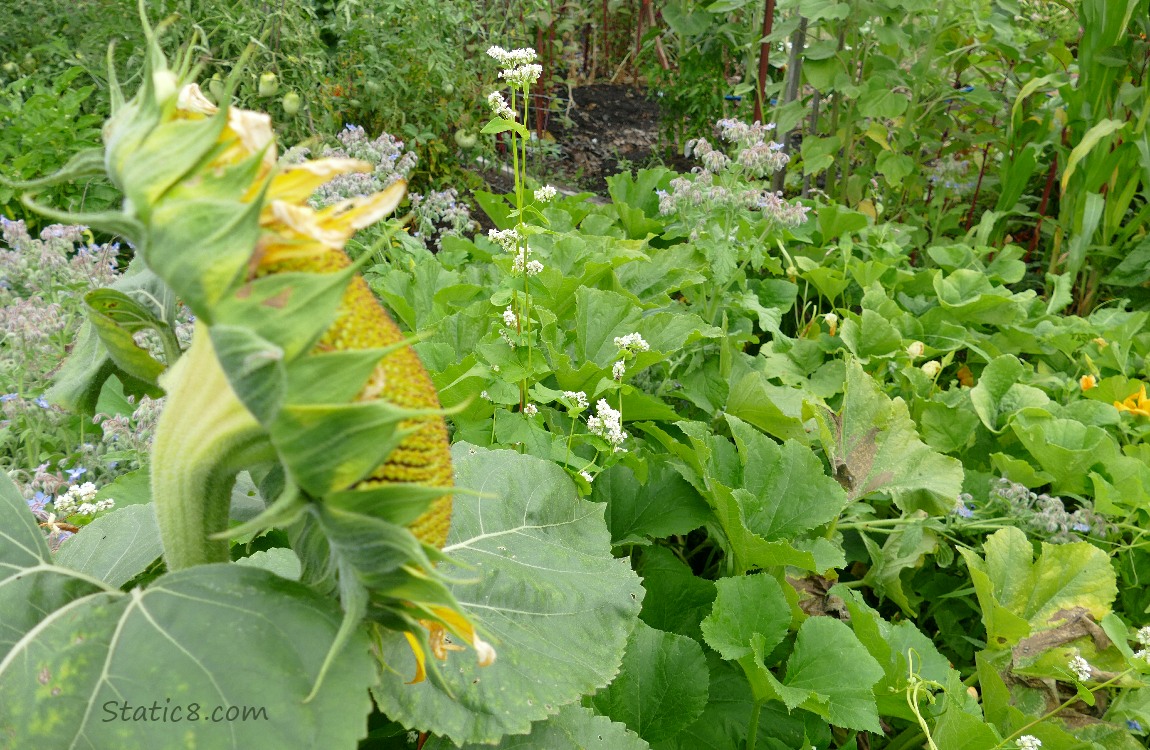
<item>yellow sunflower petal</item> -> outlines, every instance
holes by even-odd
[[[267,193],[268,199],[298,204],[303,204],[317,188],[339,175],[354,172],[369,172],[372,168],[370,164],[361,160],[345,158],[325,158],[288,166],[273,178]]]
[[[425,665],[426,657],[421,645],[418,640],[412,633],[403,632],[413,652],[416,663],[416,673],[412,680],[405,684],[416,684],[426,680],[426,669]]]

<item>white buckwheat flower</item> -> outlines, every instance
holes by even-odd
[[[542,66],[537,64],[525,64],[511,68],[505,69],[500,72],[499,77],[507,81],[511,86],[519,88],[526,88],[537,81],[542,72]]]
[[[510,328],[518,328],[519,320],[517,314],[513,311],[511,306],[509,305],[502,314],[503,321],[506,326]]]
[[[649,351],[650,346],[642,337],[639,333],[635,332],[621,337],[614,337],[614,343],[620,350],[632,355],[641,352]]]
[[[537,406],[533,403],[527,403],[523,408],[523,412],[528,416],[535,416],[538,412]]]
[[[518,245],[520,238],[515,228],[504,230],[499,230],[493,229],[489,230],[488,235],[489,239],[502,247],[504,251],[510,252],[514,252]]]
[[[936,360],[932,360],[925,363],[921,366],[921,370],[929,377],[933,379],[941,372],[942,367],[940,362]]]
[[[920,341],[913,341],[907,348],[907,354],[913,359],[923,356],[925,349],[925,345]]]
[[[1135,635],[1136,640],[1143,646],[1150,646],[1150,626],[1144,626],[1137,631]]]
[[[526,275],[531,276],[537,275],[544,270],[543,264],[537,260],[531,260],[527,262],[525,267]]]
[[[1078,680],[1083,681],[1089,680],[1092,675],[1092,667],[1086,659],[1079,655],[1070,659],[1068,665],[1071,671],[1074,672]]]
[[[1020,750],[1039,750],[1042,746],[1042,742],[1036,737],[1032,735],[1024,735],[1015,740],[1016,747]]]
[[[582,391],[564,391],[562,396],[581,410],[587,408],[589,404],[587,394]]]
[[[614,380],[621,381],[626,371],[625,361],[621,360],[615,363],[612,368],[612,373]]]
[[[553,186],[547,185],[534,191],[534,196],[537,201],[544,202],[548,202],[557,196],[557,189]]]
[[[590,473],[585,470],[579,472],[581,477],[585,479],[589,484],[594,481],[594,477]]]
[[[502,65],[509,67],[519,66],[534,62],[537,56],[536,51],[532,48],[520,48],[508,51],[498,46],[493,46],[488,49],[486,53]]]
[[[516,114],[500,92],[496,91],[488,95],[487,101],[493,115],[500,118],[508,120],[516,120]]]
[[[628,434],[622,429],[621,412],[612,409],[605,399],[600,399],[596,405],[597,415],[588,418],[588,428],[591,433],[603,438],[614,447],[616,452],[622,451],[622,443],[628,438]]]

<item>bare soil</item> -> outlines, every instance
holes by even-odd
[[[556,101],[546,114],[546,133],[542,159],[532,167],[532,174],[571,192],[587,191],[607,196],[607,177],[624,171],[662,164],[685,171],[690,167],[681,158],[667,157],[660,144],[660,113],[658,103],[648,98],[646,90],[630,85],[604,83],[577,87],[567,92],[557,92]],[[483,175],[494,191],[507,191],[511,184],[511,174],[493,169]]]

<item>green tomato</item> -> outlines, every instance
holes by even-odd
[[[271,72],[265,72],[260,77],[258,87],[258,97],[267,98],[274,96],[278,88],[278,80],[276,75]]]
[[[225,83],[217,73],[208,81],[208,88],[210,93],[217,104],[222,104],[226,93]]]
[[[453,94],[454,90],[454,85],[450,82],[446,82],[442,85],[442,89],[445,95],[449,95]]]
[[[282,104],[285,114],[289,117],[294,117],[298,114],[301,104],[300,96],[295,91],[290,91],[283,97]]]
[[[464,129],[458,129],[454,135],[454,139],[457,145],[462,148],[467,149],[473,148],[477,144],[478,140],[477,134],[468,131]]]

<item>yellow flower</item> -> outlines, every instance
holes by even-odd
[[[1080,388],[1084,392],[1096,387],[1097,383],[1095,376],[1091,374],[1087,374],[1082,376],[1079,380]]]
[[[1150,417],[1150,401],[1147,397],[1145,383],[1140,388],[1138,392],[1129,396],[1123,401],[1115,401],[1114,406],[1120,411],[1125,411],[1135,415]]]

